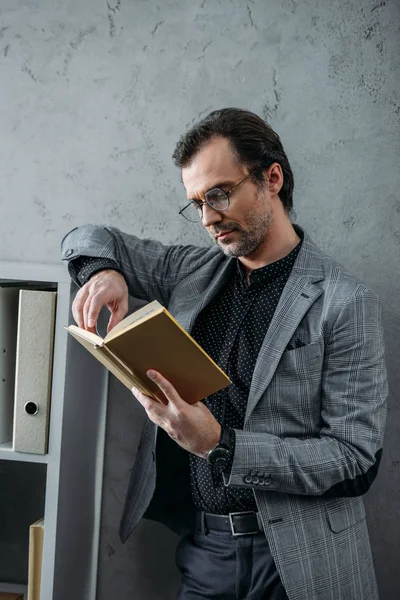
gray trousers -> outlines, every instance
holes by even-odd
[[[212,531],[207,534],[198,532],[185,536],[178,545],[176,553],[176,564],[182,575],[181,585],[177,598],[179,600],[202,600],[206,599],[221,600],[288,600],[271,554],[267,540],[262,533],[234,538],[229,532]]]

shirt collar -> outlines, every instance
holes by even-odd
[[[292,269],[302,244],[303,239],[303,235],[301,235],[301,239],[295,248],[286,256],[272,263],[253,270],[249,276],[249,280],[250,284],[254,284],[255,282],[270,283],[282,277],[288,277]],[[237,258],[237,273],[241,281],[247,285],[246,280],[245,273],[241,263]]]

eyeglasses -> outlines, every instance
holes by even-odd
[[[233,191],[236,189],[253,174],[261,168],[259,167],[249,173],[232,188],[228,191],[225,191],[217,187],[206,192],[204,196],[204,201],[199,201],[193,200],[179,211],[179,214],[189,221],[193,222],[197,222],[201,220],[203,216],[203,208],[204,204],[208,204],[213,209],[217,211],[223,211],[227,210],[230,204],[230,197]]]

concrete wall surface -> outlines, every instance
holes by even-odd
[[[74,226],[88,222],[104,223],[168,243],[209,243],[205,233],[176,216],[185,194],[179,176],[170,159],[176,141],[187,126],[214,108],[239,105],[265,117],[281,136],[294,170],[296,221],[305,227],[314,240],[377,291],[383,299],[390,380],[390,404],[384,456],[379,475],[366,499],[372,546],[382,600],[400,599],[399,559],[400,555],[400,377],[399,270],[400,248],[400,170],[399,129],[400,3],[396,0],[280,0],[198,0],[0,0],[0,260],[58,263],[60,238]],[[118,540],[117,529],[130,468],[136,451],[143,413],[117,382],[111,382],[104,481],[102,532],[99,559],[98,600],[121,597],[139,600],[169,600],[175,597],[178,581],[173,562],[174,536],[157,524],[143,523],[124,547]]]

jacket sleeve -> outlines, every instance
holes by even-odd
[[[133,235],[124,233],[113,227],[90,225],[86,225],[74,229],[66,235],[62,241],[62,260],[68,262],[69,273],[77,285],[81,285],[78,276],[76,265],[80,263],[77,259],[83,257],[99,259],[99,266],[105,258],[108,266],[113,262],[126,279],[130,295],[149,301],[156,299],[164,305],[168,305],[171,292],[180,281],[206,263],[215,252],[214,248],[199,247],[192,245],[164,245],[157,241],[146,239],[141,239]]]
[[[308,495],[323,495],[327,497],[357,496],[366,492],[376,476],[381,456],[386,413],[387,386],[380,302],[375,295],[364,288],[355,292],[342,309],[332,329],[329,342],[325,349],[321,399],[321,424],[319,435],[307,439],[281,438],[270,434],[235,430],[236,438],[234,461],[229,475],[224,475],[226,485],[243,486],[261,490]]]

